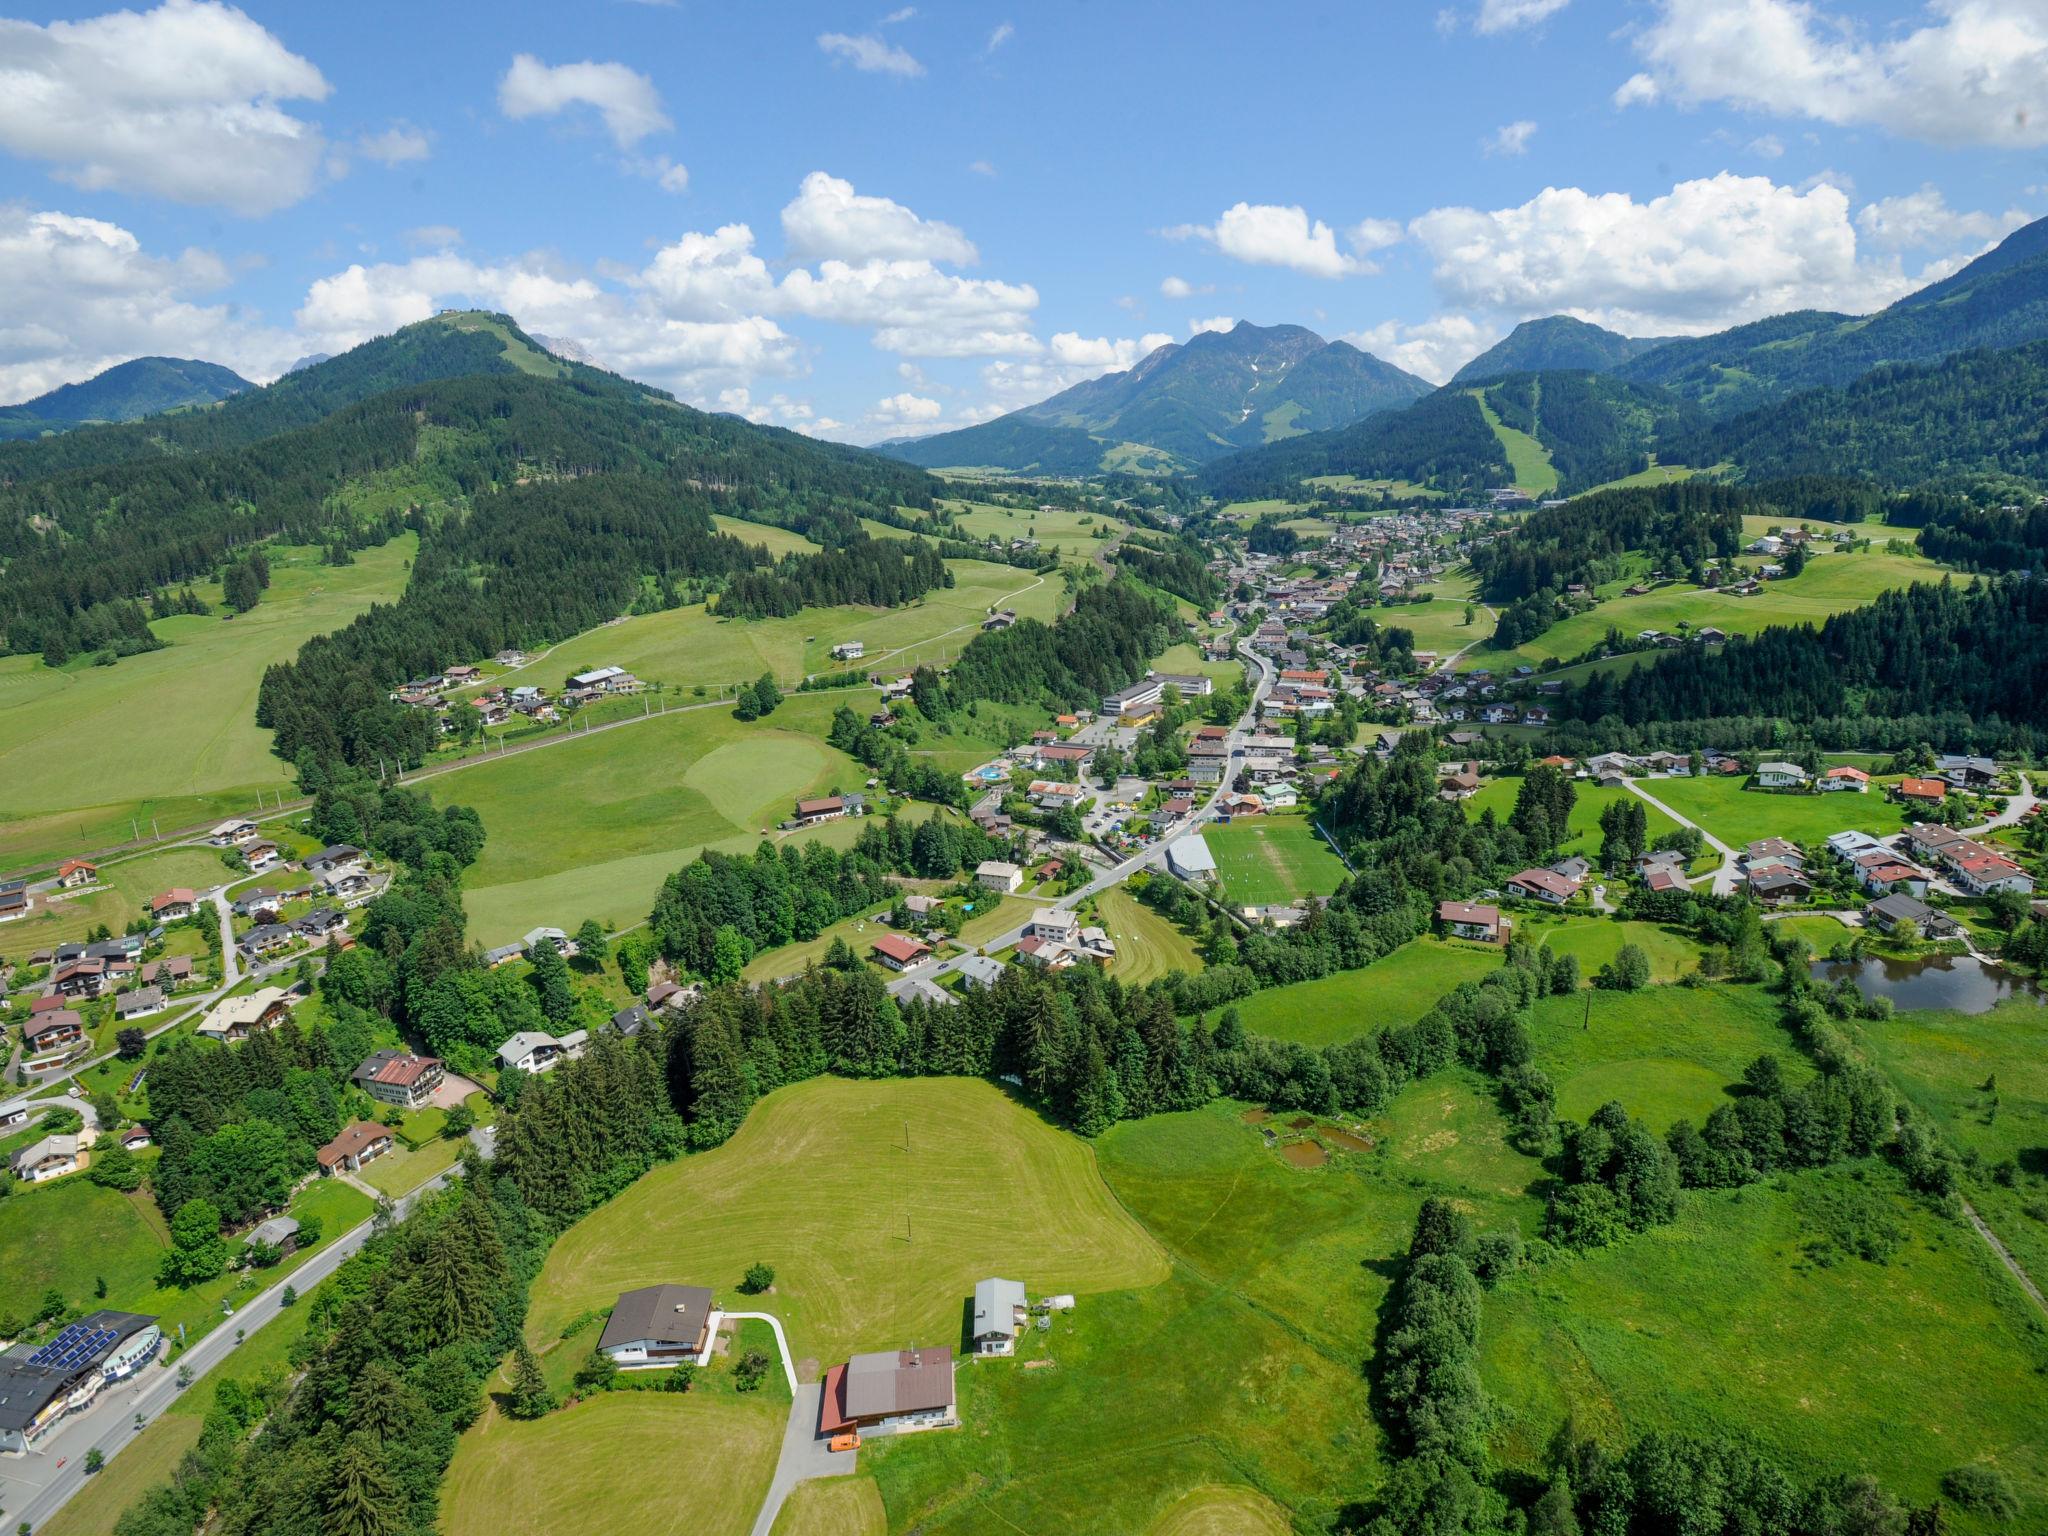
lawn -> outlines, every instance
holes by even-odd
[[[1250,817],[1204,829],[1204,838],[1215,857],[1226,900],[1233,905],[1286,905],[1312,895],[1328,897],[1348,875],[1343,863],[1304,814]]]
[[[1717,627],[1730,634],[1752,634],[1769,626],[1821,621],[1835,613],[1866,605],[1882,591],[1920,581],[1939,581],[1943,571],[1926,560],[1874,550],[1856,554],[1826,553],[1814,556],[1800,576],[1766,583],[1761,593],[1747,598],[1679,583],[1666,584],[1638,597],[1617,596],[1565,619],[1530,641],[1506,651],[1480,647],[1464,659],[1460,670],[1536,665],[1551,657],[1570,660],[1600,645],[1610,627],[1630,637],[1647,628],[1677,634],[1681,624]]]
[[[1732,775],[1657,780],[1643,785],[1646,791],[1738,851],[1748,842],[1778,835],[1807,846],[1820,843],[1835,832],[1855,827],[1885,838],[1899,831],[1909,818],[1902,808],[1873,789],[1868,793],[1783,793],[1744,788],[1744,780]]]
[[[1694,968],[1703,949],[1699,943],[1681,930],[1652,923],[1609,919],[1570,920],[1548,927],[1541,926],[1539,916],[1533,913],[1519,920],[1521,937],[1540,938],[1554,952],[1578,956],[1583,980],[1590,982],[1597,969],[1613,960],[1623,946],[1631,943],[1643,949],[1650,959],[1652,981],[1667,982]]]
[[[1221,1486],[1196,1488],[1167,1509],[1151,1527],[1146,1536],[1288,1536],[1293,1528],[1284,1511],[1255,1489]]]
[[[1200,971],[1205,963],[1190,939],[1175,926],[1129,893],[1122,885],[1105,889],[1096,899],[1097,919],[1119,948],[1109,973],[1128,985],[1138,985],[1176,970],[1190,972]]]
[[[109,1305],[120,1305],[154,1290],[156,1270],[164,1244],[144,1213],[143,1201],[91,1184],[83,1175],[77,1175],[37,1188],[21,1187],[0,1203],[0,1271],[7,1275],[7,1310],[31,1310],[49,1288],[57,1288],[74,1307],[93,1303],[95,1277],[107,1280]]]
[[[463,883],[472,936],[488,945],[512,941],[538,923],[572,929],[593,915],[614,929],[644,920],[664,879],[707,847],[746,853],[792,811],[795,798],[862,784],[867,771],[822,740],[833,710],[848,694],[791,695],[769,719],[744,724],[724,706],[682,712],[531,752],[491,760],[425,781],[437,802],[474,805],[488,830],[484,852]],[[847,827],[849,842],[858,823],[832,823],[826,831]]]
[[[34,916],[0,927],[0,955],[17,957],[32,950],[84,939],[93,928],[104,923],[113,933],[123,933],[132,920],[146,913],[149,899],[179,885],[200,891],[238,877],[222,863],[219,850],[208,847],[170,847],[101,865],[99,886],[71,893],[60,903],[42,907]]]
[[[1824,956],[1838,944],[1852,941],[1861,930],[1852,930],[1834,916],[1802,914],[1783,917],[1770,922],[1767,932],[1774,937],[1796,936],[1804,940],[1816,956]]]
[[[688,1394],[624,1391],[605,1393],[532,1422],[514,1422],[491,1409],[462,1437],[442,1488],[440,1530],[444,1536],[667,1536],[685,1528],[694,1536],[744,1536],[750,1529],[769,1484],[781,1442],[786,1411],[783,1402],[694,1391]]]
[[[958,1343],[965,1299],[978,1279],[1013,1274],[1036,1292],[1088,1293],[1158,1282],[1166,1266],[1155,1244],[1110,1200],[1089,1144],[1055,1128],[986,1082],[958,1079],[864,1081],[815,1080],[778,1091],[757,1104],[741,1131],[723,1147],[658,1168],[558,1240],[535,1287],[527,1334],[539,1345],[556,1339],[564,1323],[634,1287],[661,1282],[703,1284],[729,1299],[746,1267],[759,1259],[778,1270],[769,1307],[782,1318],[805,1376],[853,1351],[915,1342]]]
[[[841,1477],[800,1482],[792,1491],[774,1527],[772,1536],[887,1536],[887,1516],[876,1483],[869,1477]]]
[[[253,809],[259,790],[267,797],[291,788],[290,767],[270,754],[270,735],[255,725],[256,694],[265,667],[292,656],[307,638],[342,627],[375,601],[396,599],[403,586],[417,540],[411,534],[358,554],[356,564],[339,568],[320,565],[318,549],[272,549],[272,585],[254,610],[235,618],[184,616],[156,621],[150,626],[169,645],[101,668],[82,658],[61,669],[47,668],[36,655],[0,658],[0,863],[11,868],[128,840],[155,817],[164,831]],[[219,588],[201,584],[201,597],[218,602]]]
[[[364,1182],[384,1195],[394,1198],[410,1193],[458,1162],[465,1138],[433,1140],[415,1151],[399,1143],[393,1150],[367,1164],[358,1175]]]
[[[1756,985],[1717,984],[1698,988],[1661,986],[1630,993],[1585,989],[1576,995],[1547,998],[1537,1004],[1531,1031],[1538,1065],[1553,1079],[1560,1118],[1582,1121],[1608,1100],[1619,1100],[1632,1115],[1645,1117],[1660,1131],[1682,1117],[1700,1124],[1713,1109],[1729,1101],[1728,1089],[1759,1054],[1775,1054],[1787,1075],[1797,1080],[1811,1074],[1804,1054],[1780,1022],[1779,1000]]]
[[[1560,851],[1597,860],[1601,845],[1600,816],[1608,805],[1636,799],[1645,809],[1648,834],[1652,840],[1677,828],[1677,823],[1653,806],[1640,801],[1622,786],[1604,787],[1580,780],[1574,784],[1575,799],[1569,822],[1570,835]],[[1477,821],[1485,810],[1492,809],[1498,821],[1507,822],[1513,811],[1522,783],[1521,778],[1512,776],[1485,781],[1478,792],[1464,802],[1469,819]],[[1660,780],[1645,787],[1661,798],[1667,783],[1685,782]]]
[[[2048,1528],[2048,1357],[2037,1316],[1968,1228],[1903,1195],[1889,1169],[1868,1167],[1802,1173],[1738,1191],[1689,1194],[1678,1220],[1606,1249],[1525,1272],[1487,1297],[1482,1335],[1482,1381],[1506,1411],[1497,1446],[1509,1467],[1539,1465],[1549,1436],[1568,1414],[1602,1437],[1660,1429],[1745,1436],[1787,1462],[1803,1478],[1852,1469],[1870,1470],[1903,1502],[1923,1506],[1935,1496],[1943,1472],[1982,1458],[2006,1471],[2026,1507],[2014,1529]],[[1854,1189],[1884,1204],[1911,1236],[1887,1265],[1847,1256],[1823,1266],[1808,1256],[1831,1201]],[[1956,1529],[1993,1529],[1958,1519]]]
[[[1245,1030],[1318,1047],[1417,1020],[1461,981],[1477,979],[1502,964],[1500,950],[1492,946],[1422,937],[1363,969],[1339,972],[1317,980],[1261,990],[1237,1004]]]

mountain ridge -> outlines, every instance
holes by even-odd
[[[227,367],[202,360],[152,355],[134,358],[107,368],[85,380],[64,384],[32,399],[0,408],[0,436],[29,437],[95,423],[126,423],[168,411],[214,404],[258,387]]]

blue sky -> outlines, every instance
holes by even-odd
[[[18,399],[145,351],[207,357],[266,380],[305,352],[337,350],[450,304],[483,304],[692,401],[856,442],[980,421],[1217,323],[1305,323],[1437,380],[1529,315],[1569,312],[1637,334],[1695,333],[1797,307],[1874,309],[1966,259],[2048,204],[2048,7],[2039,0],[1953,0],[1848,6],[1820,0],[1462,0],[1446,5],[1002,4],[860,9],[847,4],[351,4],[234,8],[178,0],[150,10],[38,9],[0,19],[0,399]]]

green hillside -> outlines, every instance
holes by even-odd
[[[1460,368],[1450,381],[1454,384],[1475,383],[1519,373],[1561,370],[1609,371],[1649,350],[1665,344],[1666,338],[1634,338],[1561,314],[1522,322],[1502,340]]]
[[[0,407],[0,438],[31,437],[94,422],[127,422],[177,409],[214,404],[257,387],[221,365],[196,360],[145,356],[118,365],[80,383],[67,384],[19,405]]]

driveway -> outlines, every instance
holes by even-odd
[[[819,1435],[823,1387],[819,1384],[799,1385],[782,1323],[772,1314],[754,1311],[734,1311],[723,1314],[729,1319],[748,1319],[766,1322],[774,1332],[783,1371],[792,1390],[792,1402],[774,1476],[752,1528],[753,1536],[769,1536],[789,1495],[798,1483],[814,1478],[849,1475],[856,1470],[857,1452],[831,1452],[828,1438]]]
[[[1999,815],[1984,823],[1965,829],[1967,835],[1977,835],[2004,827],[2016,825],[2026,818],[2040,802],[2035,795],[2030,778],[2022,773],[2019,777],[2020,791],[2009,797],[2005,808]]]
[[[1714,895],[1731,894],[1740,884],[1737,852],[1698,825],[1643,789],[1637,780],[1627,779],[1625,783],[1627,789],[1648,804],[1662,812],[1680,825],[1699,832],[1704,842],[1723,856],[1723,864],[1713,873],[1711,890]]]

